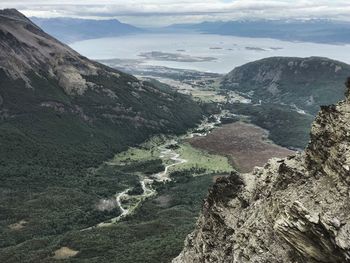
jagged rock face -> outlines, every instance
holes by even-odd
[[[176,263],[185,262],[287,262],[293,263],[314,262],[350,262],[350,201],[349,194],[350,182],[349,178],[350,152],[350,102],[348,97],[335,106],[323,107],[317,117],[312,127],[311,136],[311,141],[305,152],[283,159],[272,159],[262,168],[257,168],[250,174],[234,174],[217,182],[204,204],[202,213],[198,221],[196,230],[188,236],[183,252],[172,262]]]

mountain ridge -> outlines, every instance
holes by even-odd
[[[292,263],[349,262],[350,248],[349,238],[350,220],[348,211],[349,193],[350,186],[349,181],[350,149],[348,135],[350,130],[349,121],[350,100],[349,96],[350,82],[350,77],[347,82],[346,98],[335,105],[323,106],[316,118],[311,129],[311,141],[304,152],[282,159],[272,159],[262,168],[255,169],[252,173],[244,174],[232,173],[231,176],[218,179],[204,203],[195,231],[187,237],[183,252],[172,262],[176,263],[199,262],[281,262]]]
[[[222,78],[219,84],[220,88],[232,90],[245,94],[258,103],[261,101],[267,103],[279,103],[294,106],[313,115],[317,113],[320,105],[325,105],[336,102],[343,97],[344,91],[341,80],[350,75],[350,65],[339,61],[321,57],[308,57],[304,58],[294,57],[271,57],[255,61],[236,68]]]
[[[320,43],[345,44],[350,42],[347,32],[350,32],[350,23],[346,21],[326,20],[322,19],[318,20],[313,19],[309,20],[261,20],[256,20],[221,21],[207,21],[196,24],[184,24],[172,25],[166,28],[166,30],[186,30],[195,31],[203,33],[225,35],[230,35],[242,37],[267,38],[277,39],[287,41],[296,41]]]
[[[146,32],[146,30],[129,24],[123,23],[116,19],[96,20],[91,19],[71,18],[67,17],[51,18],[45,18],[31,17],[31,20],[45,31],[60,40],[66,43],[70,43],[78,41],[92,39],[96,38],[111,37],[115,37],[125,35],[138,33],[142,33]]]
[[[96,173],[97,168],[116,153],[143,142],[153,136],[161,134],[179,134],[196,125],[202,118],[202,109],[188,96],[180,94],[169,88],[155,86],[132,76],[90,60],[48,35],[19,12],[13,9],[0,11],[0,165],[1,193],[0,216],[1,250],[24,242],[64,233],[71,230],[83,229],[118,215],[120,209],[115,209],[109,212],[96,210],[96,204],[100,199],[114,196],[117,191],[137,181],[137,177],[118,170],[105,171],[102,175]],[[28,222],[23,231],[15,231],[8,226],[22,220]]]

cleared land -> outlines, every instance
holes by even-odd
[[[67,259],[75,256],[80,252],[67,247],[63,247],[55,251],[55,254],[53,258],[59,260]]]
[[[241,122],[236,122],[236,123],[224,125],[220,128],[216,129],[206,137],[196,137],[186,140],[194,147],[208,151],[209,153],[223,155],[227,156],[234,166],[241,172],[249,172],[256,166],[261,166],[265,164],[267,160],[273,157],[286,157],[294,152],[290,150],[276,145],[267,140],[268,132],[261,128],[254,125]]]
[[[219,103],[222,102],[226,102],[226,100],[225,96],[221,95],[218,94],[217,91],[213,90],[204,90],[194,89],[189,91],[190,92],[188,93],[192,95],[194,99],[198,99],[204,102],[215,102]]]
[[[201,174],[206,173],[228,173],[233,170],[227,157],[209,153],[200,149],[196,149],[187,143],[180,144],[178,149],[175,150],[179,155],[187,161],[187,162],[171,168],[170,171],[179,171],[188,170],[192,168],[199,170],[201,170]]]

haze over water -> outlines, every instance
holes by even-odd
[[[271,39],[255,38],[245,38],[241,37],[190,33],[192,34],[140,34],[109,38],[94,39],[76,42],[70,45],[73,48],[80,53],[92,59],[134,59],[143,60],[143,64],[185,69],[190,69],[209,72],[226,73],[230,71],[235,67],[256,60],[267,57],[276,56],[295,56],[299,57],[318,56],[326,57],[350,63],[350,45],[341,45],[323,44],[299,42],[290,42]],[[140,53],[153,51],[179,54],[197,57],[213,57],[218,60],[199,62],[162,61],[151,59],[144,60],[140,55]]]

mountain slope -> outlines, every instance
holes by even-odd
[[[49,34],[66,43],[69,43],[77,41],[82,40],[97,38],[110,37],[114,37],[129,34],[139,33],[144,32],[144,30],[128,24],[122,23],[116,19],[110,20],[94,20],[88,19],[64,18],[42,18],[32,17],[31,20],[42,29]]]
[[[341,62],[319,57],[300,58],[288,57],[272,57],[252,62],[236,68],[225,76],[221,81],[220,86],[222,88],[244,93],[256,102],[275,103],[285,104],[294,106],[312,114],[316,114],[320,105],[325,105],[333,103],[341,99],[344,92],[342,80],[350,75],[350,65]]]
[[[45,33],[16,10],[1,10],[0,15],[0,178],[1,182],[0,227],[1,238],[0,247],[4,247],[22,242],[35,237],[58,234],[71,229],[81,229],[102,221],[109,214],[97,212],[94,205],[101,198],[113,196],[118,189],[128,186],[128,182],[137,182],[137,177],[109,170],[106,176],[96,175],[93,169],[115,153],[143,141],[153,135],[161,133],[180,133],[195,125],[202,116],[201,108],[188,97],[177,93],[169,89],[161,89],[123,73],[87,59]],[[15,231],[8,227],[22,220],[29,222],[24,231]]]
[[[311,141],[304,153],[299,154],[283,159],[272,159],[262,168],[256,169],[252,174],[233,174],[229,177],[219,179],[214,186],[204,204],[202,213],[198,221],[196,230],[187,238],[183,252],[173,261],[174,263],[219,262],[259,262],[314,263],[327,262],[342,263],[350,261],[350,241],[349,194],[350,186],[349,182],[350,148],[348,135],[350,130],[350,99],[349,95],[350,83],[349,78],[346,99],[336,105],[324,106],[313,124],[311,134]]]

